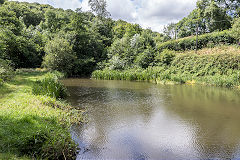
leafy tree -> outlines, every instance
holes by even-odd
[[[217,5],[213,0],[208,7],[206,9],[204,14],[206,18],[206,24],[208,28],[209,31],[212,32],[216,30],[223,30],[227,29],[231,27],[230,19],[229,18],[226,14],[226,13],[223,9],[218,6]]]
[[[65,13],[61,10],[54,10],[50,9],[46,11],[45,16],[45,21],[43,25],[44,30],[45,29],[48,29],[50,32],[55,33],[55,32],[61,30],[64,26],[65,28],[67,24],[70,24],[70,18],[69,20],[68,16],[72,16],[73,15],[69,15],[69,12]]]
[[[126,68],[126,64],[127,62],[123,59],[122,59],[117,55],[115,55],[109,60],[110,64],[109,69],[114,70],[122,70]]]
[[[20,17],[22,19],[24,23],[27,27],[31,25],[35,26],[39,24],[43,19],[43,14],[38,10],[31,9],[29,8],[31,7],[26,4],[17,2],[9,1],[3,6],[5,7],[10,11],[11,11],[15,12],[16,16],[19,20]]]
[[[227,14],[232,17],[235,18],[240,16],[239,7],[240,9],[240,1],[238,0],[215,0],[215,1],[219,6],[225,10],[226,14]]]
[[[95,12],[98,16],[103,17],[109,17],[110,15],[111,14],[107,11],[106,7],[107,9],[107,5],[106,0],[90,0],[88,1],[91,8],[93,12]]]
[[[112,30],[114,23],[114,21],[113,20],[109,18],[107,19],[103,19],[101,20],[100,18],[96,17],[92,19],[92,23],[89,25],[91,25],[90,29],[91,31],[92,32],[98,36],[98,39],[102,40],[102,41],[104,45],[104,47],[107,47],[111,45],[113,40],[113,34]]]
[[[57,37],[50,41],[46,44],[45,49],[46,54],[44,58],[43,65],[43,66],[52,70],[55,70],[66,73],[66,74],[71,75],[74,64],[76,60],[76,56],[72,49],[72,47],[68,41],[62,38]]]
[[[172,38],[170,39],[177,39],[177,25],[175,23],[172,23],[168,24],[168,25],[164,27],[164,31],[162,32],[167,36]]]
[[[80,11],[82,10],[78,10],[74,15],[71,24],[73,30],[71,33],[73,36],[72,43],[73,45],[73,49],[76,54],[76,55],[79,60],[75,70],[75,73],[79,75],[90,75],[93,70],[94,70],[97,63],[102,60],[106,58],[106,54],[103,41],[106,40],[105,37],[100,34],[102,31],[98,30],[98,26],[96,27],[91,28],[91,23],[86,20],[86,16]]]
[[[13,34],[19,35],[21,30],[22,30],[22,25],[20,21],[16,16],[16,13],[14,11],[10,11],[5,7],[7,6],[1,6],[0,9],[0,25],[4,28],[6,28],[12,31],[13,32],[15,33]]]
[[[124,36],[131,37],[135,35],[136,34],[140,34],[142,32],[142,28],[139,25],[135,24],[130,24],[124,21],[120,20],[119,20],[117,21],[116,21],[114,26],[113,27],[113,34],[115,38],[120,38],[120,39],[124,37]]]

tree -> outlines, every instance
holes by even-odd
[[[7,10],[15,12],[16,16],[19,20],[20,17],[22,19],[24,23],[27,27],[31,25],[35,26],[39,24],[43,18],[43,14],[38,10],[30,9],[30,8],[27,4],[23,3],[13,2],[14,1],[9,1],[3,6],[7,8]]]
[[[107,11],[106,7],[107,9],[107,5],[106,0],[89,0],[89,4],[93,12],[95,12],[98,16],[103,17],[109,17],[110,15],[111,14]]]
[[[176,55],[175,52],[167,49],[164,50],[160,53],[157,54],[155,58],[155,63],[157,63],[159,65],[170,65]]]
[[[219,6],[225,10],[226,14],[227,14],[233,18],[236,18],[240,16],[239,7],[240,9],[240,1],[238,0],[215,0],[215,1]]]
[[[30,38],[24,35],[17,36],[10,30],[6,29],[2,29],[0,33],[0,38],[5,47],[4,48],[4,52],[0,53],[0,57],[7,60],[11,60],[15,68],[31,68],[40,66],[41,61],[41,57],[38,56],[39,51],[36,43]]]
[[[236,20],[232,28],[231,33],[234,38],[240,42],[240,18],[236,19]]]
[[[44,58],[43,65],[43,66],[52,70],[58,70],[58,71],[66,73],[67,75],[71,75],[73,71],[72,70],[74,66],[74,64],[76,60],[76,56],[72,49],[72,47],[68,41],[62,38],[56,37],[51,41],[50,41],[46,44],[45,49],[46,54]]]
[[[206,9],[204,15],[206,19],[206,24],[207,26],[209,31],[212,32],[216,30],[222,30],[229,29],[231,26],[230,19],[224,10],[217,5],[213,0],[208,7]]]
[[[172,23],[168,24],[168,25],[164,27],[164,29],[163,33],[167,36],[172,38],[173,39],[177,39],[177,25],[175,23]]]
[[[3,26],[1,27],[6,28],[12,31],[13,32],[15,33],[13,34],[19,35],[21,30],[22,30],[22,26],[23,27],[20,21],[16,16],[16,13],[14,11],[10,11],[5,7],[7,6],[1,6],[0,9],[0,26]]]

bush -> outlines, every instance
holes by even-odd
[[[0,84],[4,82],[2,81],[10,80],[14,75],[13,69],[10,65],[10,62],[2,59],[0,59]]]
[[[167,49],[165,49],[155,57],[155,62],[160,65],[170,65],[176,55],[175,52]]]
[[[59,81],[59,77],[61,77],[61,73],[60,75],[57,71],[57,74],[52,73],[48,73],[42,80],[36,81],[34,85],[32,90],[33,94],[38,95],[44,95],[59,99],[60,98],[66,98],[67,96],[67,90],[65,86]]]
[[[198,38],[198,49],[201,49],[208,46],[210,44],[214,45],[215,46],[221,44],[232,44],[237,40],[232,36],[231,31],[227,30],[224,30],[226,31],[207,33],[209,34],[200,35]],[[167,49],[177,51],[193,50],[196,49],[196,36],[192,36],[194,37],[188,37],[176,40],[172,40],[164,43],[160,43],[157,45],[157,49],[160,53],[161,52],[165,49]]]
[[[239,62],[240,60],[240,55],[238,54],[215,54],[211,55],[205,54],[201,55],[191,54],[178,54],[174,60],[173,61],[171,67],[172,70],[176,72],[181,73],[187,72],[194,75],[199,76],[213,75],[217,74],[224,75],[230,75],[234,72],[238,71],[240,68]]]
[[[48,42],[45,47],[46,54],[42,65],[47,68],[52,70],[56,70],[68,74],[66,75],[71,75],[73,71],[72,71],[76,60],[76,56],[73,51],[72,48],[72,47],[68,41],[62,38],[57,37],[51,41]]]
[[[154,51],[152,47],[148,46],[148,48],[146,49],[136,57],[135,63],[140,67],[142,68],[146,68],[152,63],[154,58],[153,57]]]
[[[116,55],[114,56],[109,60],[110,64],[109,68],[112,70],[121,70],[125,68],[126,63],[123,59],[122,61],[119,56]]]
[[[231,33],[232,37],[233,37],[240,42],[240,18],[236,19],[236,20],[232,28]]]

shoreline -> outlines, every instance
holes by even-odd
[[[70,131],[71,124],[82,123],[83,119],[82,114],[84,112],[75,109],[64,101],[44,95],[36,95],[32,94],[33,85],[39,80],[43,78],[49,72],[35,71],[27,72],[23,71],[19,71],[12,80],[5,82],[3,86],[0,87],[1,91],[0,92],[0,137],[4,137],[0,141],[0,159],[30,159],[34,158],[41,159],[75,159],[78,148],[76,143],[72,139]]]

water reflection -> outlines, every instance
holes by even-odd
[[[77,159],[170,159],[168,160],[181,159],[240,159],[240,150],[239,146],[240,138],[240,106],[239,91],[213,87],[193,86],[178,85],[176,86],[166,86],[147,83],[119,81],[101,81],[82,79],[68,79],[63,82],[68,86],[71,96],[68,100],[77,107],[84,107],[88,110],[90,122],[82,127],[75,126],[72,133],[75,140],[79,143],[81,150]]]

